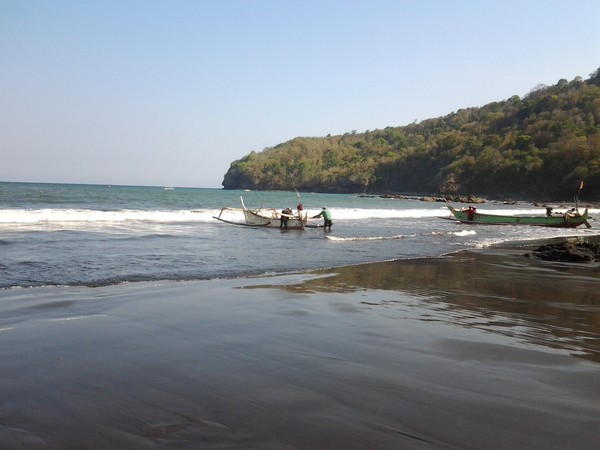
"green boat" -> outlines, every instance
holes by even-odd
[[[537,216],[507,215],[497,215],[478,212],[475,207],[464,208],[459,210],[448,204],[447,206],[455,218],[462,223],[475,224],[506,225],[526,225],[565,228],[574,228],[583,224],[590,229],[591,225],[587,222],[588,218],[588,209],[586,208],[582,215],[576,208],[560,214],[548,212],[545,216],[541,215]]]

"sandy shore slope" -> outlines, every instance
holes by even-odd
[[[48,449],[259,448],[263,449],[486,448],[593,449],[600,443],[600,274],[598,265],[556,264],[523,257],[523,248],[504,249],[439,258],[355,266],[332,271],[249,279],[171,283],[144,283],[96,288],[43,288],[0,291],[0,448]]]

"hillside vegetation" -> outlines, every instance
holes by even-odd
[[[539,86],[523,98],[516,96],[480,107],[462,109],[447,115],[404,126],[326,137],[299,137],[259,152],[252,152],[243,158],[232,163],[222,182],[224,189],[291,190],[350,193],[398,193],[487,196],[538,199],[571,199],[581,181],[586,182],[581,198],[591,202],[600,199],[600,68],[587,79],[561,80],[554,86]]]

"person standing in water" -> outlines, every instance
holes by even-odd
[[[322,209],[322,211],[318,214],[312,217],[313,218],[317,218],[322,216],[324,220],[324,230],[328,230],[331,231],[332,221],[332,216],[330,210],[329,211],[325,205]]]
[[[307,214],[305,210],[304,212],[304,208],[302,203],[299,203],[297,207],[297,210],[298,218],[301,223],[305,223],[307,218],[306,216]]]
[[[280,228],[284,228],[287,229],[288,227],[287,223],[289,218],[292,214],[292,212],[291,208],[286,208],[281,212],[280,219]]]

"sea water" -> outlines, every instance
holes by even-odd
[[[298,192],[244,191],[196,188],[16,183],[0,183],[0,288],[28,287],[50,285],[77,285],[96,286],[138,281],[228,278],[295,272],[398,259],[433,257],[464,249],[485,247],[496,243],[567,236],[587,236],[600,234],[600,225],[591,218],[593,228],[561,229],[524,226],[477,226],[460,224],[450,218],[449,211],[443,202],[426,202],[416,198],[399,199],[347,194],[330,194]],[[330,233],[320,228],[311,228],[301,231],[231,225],[215,219],[223,207],[240,208],[242,198],[248,208],[294,209],[300,201],[311,216],[318,214],[325,205],[332,211],[334,224]],[[543,214],[545,210],[527,203],[511,205],[489,202],[478,209],[498,214]],[[600,210],[591,209],[589,213],[600,217]]]

